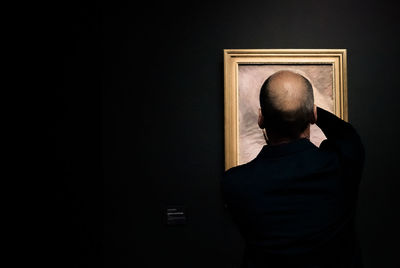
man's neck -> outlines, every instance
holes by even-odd
[[[273,145],[278,145],[288,143],[301,139],[305,138],[310,139],[310,127],[308,127],[304,132],[300,134],[300,136],[294,139],[290,138],[285,138],[275,137],[273,136],[268,139],[268,144]]]

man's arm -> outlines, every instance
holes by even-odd
[[[316,123],[318,127],[322,130],[327,138],[328,139],[322,142],[320,148],[322,149],[333,150],[337,151],[344,160],[353,162],[356,164],[363,165],[364,159],[364,149],[360,138],[353,126],[329,112],[317,107],[317,119]]]

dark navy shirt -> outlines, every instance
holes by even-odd
[[[306,138],[279,145],[266,145],[254,160],[246,164],[232,168],[226,172],[221,184],[222,192],[226,205],[245,240],[246,246],[243,267],[355,267],[357,255],[357,243],[354,227],[354,217],[358,190],[364,159],[364,149],[357,133],[351,125],[328,112],[318,108],[317,124],[327,137],[318,148]]]

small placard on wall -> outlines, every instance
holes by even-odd
[[[168,206],[166,209],[165,213],[166,215],[166,221],[167,225],[179,225],[186,224],[186,215],[184,206]]]

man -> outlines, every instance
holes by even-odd
[[[255,159],[248,163],[231,169],[227,171],[221,185],[225,203],[245,240],[245,250],[243,267],[299,267],[336,267],[362,267],[354,227],[354,219],[358,188],[361,177],[364,159],[364,150],[358,135],[352,126],[334,115],[315,106],[313,98],[313,90],[309,81],[301,75],[288,71],[280,71],[269,77],[264,83],[260,92],[260,111],[258,124],[265,132],[267,143]],[[310,123],[318,125],[327,137],[318,148],[309,140],[310,132]]]

